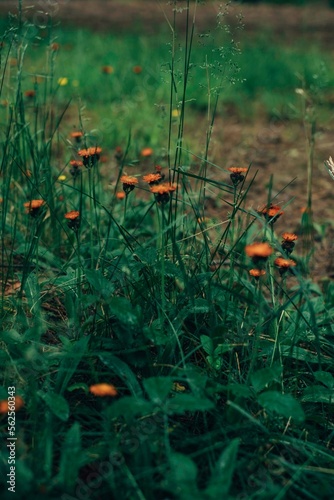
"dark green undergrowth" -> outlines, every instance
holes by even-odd
[[[299,234],[283,237],[276,229],[277,218],[284,219],[289,206],[277,206],[271,180],[258,211],[246,207],[255,174],[250,167],[227,171],[224,165],[213,164],[208,153],[219,96],[232,95],[236,102],[245,102],[260,93],[255,74],[261,75],[264,87],[274,95],[284,82],[291,97],[296,84],[287,53],[276,57],[281,70],[291,77],[283,79],[274,62],[274,47],[244,48],[240,55],[235,44],[197,46],[198,37],[189,18],[184,36],[172,32],[169,45],[148,47],[146,38],[104,39],[81,32],[58,32],[57,47],[53,28],[46,30],[46,41],[28,37],[28,29],[34,28],[13,18],[4,35],[1,54],[1,356],[0,421],[4,444],[15,430],[15,493],[19,499],[330,499],[333,491],[333,339],[334,289],[330,282],[324,291],[309,278],[308,268],[313,251],[311,210],[303,215]],[[189,147],[192,139],[187,137],[188,104],[196,93],[196,110],[206,101],[207,124],[203,154]],[[319,80],[315,91],[314,69],[305,69],[303,85],[310,89],[320,107],[330,78]],[[3,499],[14,495],[8,490],[9,452],[5,444],[0,453]],[[14,430],[11,430],[5,405],[8,397],[17,396]],[[210,65],[202,49],[220,56],[221,66]],[[207,196],[215,199],[220,210],[214,215],[207,208]],[[164,117],[157,125],[152,109],[157,106]],[[142,176],[153,173],[158,176],[150,185]],[[253,63],[253,80],[249,60],[258,57],[257,70]],[[241,91],[240,101],[237,100],[232,81]],[[101,73],[101,66],[113,66],[114,71]],[[249,72],[247,82],[241,85],[241,74]],[[73,130],[82,133],[77,139],[69,134]],[[77,95],[76,107],[73,104],[73,87]],[[158,156],[148,146],[162,151]],[[70,161],[84,161],[76,167]]]

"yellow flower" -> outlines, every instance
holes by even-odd
[[[62,175],[58,176],[58,181],[65,181],[66,179],[66,175]]]
[[[180,116],[180,111],[177,109],[173,109],[172,112],[172,117],[176,118]]]
[[[68,83],[68,78],[66,77],[62,77],[58,79],[58,84],[61,86],[66,86]]]

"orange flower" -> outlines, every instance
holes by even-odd
[[[90,147],[86,149],[79,150],[78,155],[82,157],[83,161],[83,165],[88,168],[92,167],[96,165],[100,157],[100,154],[102,150],[101,147],[100,147],[94,146],[96,147]]]
[[[101,69],[102,73],[107,74],[112,74],[114,72],[114,68],[113,67],[109,65],[105,65],[104,67],[103,65]]]
[[[245,247],[245,251],[246,255],[247,255],[253,259],[255,258],[260,259],[266,259],[273,253],[273,249],[268,243],[264,242],[255,242],[251,244],[250,244]]]
[[[242,174],[245,174],[248,170],[248,168],[244,167],[230,167],[227,169],[231,172],[230,176],[232,183],[236,186],[241,182],[243,181],[245,176]]]
[[[38,200],[32,200],[23,204],[26,209],[26,213],[28,213],[32,216],[35,217],[40,214],[42,208],[45,204],[45,201],[40,199],[36,199]]]
[[[80,174],[80,167],[84,166],[82,161],[75,160],[71,160],[70,163],[71,166],[70,171],[71,175],[75,178]]]
[[[142,71],[142,67],[138,65],[137,65],[133,67],[133,72],[136,74],[140,74]]]
[[[294,248],[295,244],[295,240],[299,239],[298,238],[297,234],[285,232],[282,236],[283,240],[282,243],[282,247],[289,256],[292,252]]]
[[[282,211],[280,206],[271,204],[269,206],[265,206],[259,209],[258,213],[262,214],[266,219],[268,221],[272,224],[277,221],[277,220],[284,212]]]
[[[149,147],[148,147],[141,149],[141,156],[144,157],[148,157],[152,156],[153,152],[153,149]]]
[[[75,220],[80,216],[80,212],[78,211],[73,211],[75,210],[71,211],[65,214],[64,217],[69,220]]]
[[[80,225],[80,212],[78,211],[74,211],[74,210],[65,214],[64,216],[67,221],[68,227],[74,231],[76,231],[79,229]]]
[[[166,174],[162,173],[162,167],[160,165],[156,165],[155,168],[155,172],[160,174],[161,178],[161,181],[165,179],[165,175]]]
[[[117,146],[115,149],[115,158],[117,161],[121,161],[123,157],[123,150],[121,146]]]
[[[126,195],[124,191],[121,191],[116,193],[116,197],[119,201],[120,200],[124,199]]]
[[[279,271],[281,275],[287,271],[292,267],[296,266],[296,262],[294,260],[290,259],[286,259],[282,257],[275,258],[274,265],[279,268]]]
[[[78,142],[80,143],[81,141],[81,139],[84,135],[85,134],[81,131],[75,131],[71,132],[70,136]]]
[[[36,93],[35,90],[26,90],[24,93],[25,97],[29,98],[27,99],[33,99],[31,98],[35,97]]]
[[[298,237],[297,235],[293,233],[286,232],[282,234],[282,236],[283,240],[288,242],[292,242],[298,239]]]
[[[151,187],[150,190],[152,193],[157,194],[163,194],[172,192],[176,190],[177,189],[177,185],[173,184],[163,183]]]
[[[161,174],[159,173],[153,173],[143,176],[144,183],[145,182],[146,182],[150,185],[153,185],[158,184],[161,179]]]
[[[228,169],[231,173],[238,174],[246,173],[248,170],[248,168],[246,167],[229,167]]]
[[[7,400],[9,399],[1,400],[0,403],[0,414],[5,414],[9,412],[10,411],[18,411],[24,406],[24,402],[23,399],[19,396],[15,396],[15,402],[12,403]],[[12,408],[13,407],[16,409],[12,410]]]
[[[157,203],[161,203],[164,204],[168,202],[170,198],[170,193],[176,190],[177,189],[177,185],[173,184],[173,185],[166,183],[160,183],[162,184],[153,185],[150,187],[150,191],[155,195]]]
[[[250,269],[249,272],[250,276],[251,276],[258,280],[260,277],[266,274],[266,271],[261,269]]]
[[[54,52],[58,51],[60,47],[59,43],[53,42],[50,46],[51,51],[55,51]]]
[[[133,176],[124,175],[120,178],[120,182],[124,183],[123,184],[123,189],[126,194],[127,195],[133,190],[138,183],[138,179],[137,178]]]
[[[105,383],[98,383],[100,384],[95,384],[90,386],[89,391],[94,395],[100,397],[111,396],[113,397],[117,395],[117,389],[113,385]]]

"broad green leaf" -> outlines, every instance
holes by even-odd
[[[299,402],[293,398],[290,394],[282,394],[277,391],[267,391],[262,393],[257,397],[258,403],[268,411],[274,412],[284,417],[288,418],[292,418],[297,421],[301,422],[305,420],[305,415],[303,410]]]
[[[323,384],[330,389],[332,389],[334,386],[334,378],[332,374],[328,372],[320,371],[318,371],[314,373],[315,379]]]
[[[79,469],[81,465],[80,461],[81,451],[81,437],[80,426],[78,422],[75,422],[66,434],[61,453],[59,468],[59,472],[57,476],[57,480],[65,489],[67,491],[71,490],[76,484]]]
[[[38,391],[38,395],[46,404],[54,415],[56,415],[59,419],[63,421],[67,421],[69,417],[69,407],[67,402],[65,398],[59,394],[54,393],[50,392],[45,393],[42,391]]]
[[[323,403],[327,403],[334,404],[334,390],[324,386],[320,385],[314,385],[306,388],[303,392],[301,399],[302,402]]]
[[[169,458],[170,466],[170,482],[174,492],[177,492],[177,498],[187,500],[192,497],[194,498],[198,498],[197,478],[197,466],[189,456],[179,453],[172,453]]]
[[[251,376],[251,381],[255,391],[259,392],[270,385],[270,383],[275,382],[280,382],[282,374],[282,367],[279,365],[273,365],[273,366],[261,369],[255,372]]]
[[[207,356],[206,358],[209,364],[216,370],[220,370],[222,366],[222,359],[218,357],[212,356]]]
[[[319,363],[319,359],[317,354],[315,353],[300,347],[295,346],[291,348],[290,346],[282,346],[281,348],[281,352],[282,356],[289,357],[302,361],[308,362],[311,363]]]
[[[85,336],[78,340],[71,343],[60,365],[57,376],[55,390],[61,395],[67,388],[68,384],[76,370],[78,365],[87,351],[90,338],[89,336]]]
[[[2,341],[8,344],[19,344],[23,342],[24,338],[24,337],[15,330],[14,329],[10,329],[12,330],[5,331],[1,333],[1,341]]]
[[[233,477],[233,474],[235,469],[237,456],[240,440],[237,438],[231,441],[221,454],[212,472],[208,486],[205,491],[206,498],[214,500],[225,497],[229,492]]]
[[[202,346],[204,350],[207,354],[212,355],[213,353],[213,344],[212,340],[209,336],[205,335],[201,335],[200,338]]]
[[[144,380],[143,383],[145,389],[151,401],[157,404],[161,403],[165,400],[172,388],[173,384],[173,379],[170,377],[153,377]]]
[[[157,251],[155,247],[148,247],[142,248],[144,247],[138,247],[135,254],[133,254],[133,256],[136,260],[138,259],[143,263],[147,265],[151,265],[156,263],[157,257]]]
[[[113,297],[107,301],[109,308],[110,313],[115,315],[121,323],[127,326],[134,326],[138,325],[139,305],[134,308],[130,301],[123,297]]]
[[[163,345],[168,344],[166,343],[170,341],[170,337],[166,331],[161,326],[161,322],[158,320],[154,321],[149,325],[143,328],[143,332],[146,338],[151,341],[154,345]]]
[[[167,401],[165,408],[168,414],[182,414],[188,411],[206,411],[211,409],[214,407],[214,403],[210,400],[206,398],[200,397],[196,397],[190,394],[178,394],[173,398]]]
[[[94,290],[98,292],[102,297],[107,298],[113,293],[114,287],[110,280],[109,280],[102,274],[100,270],[90,269],[85,269],[85,273],[88,283],[92,286]]]
[[[76,390],[82,390],[87,393],[89,392],[89,388],[87,384],[78,382],[80,383],[76,383],[66,388],[68,389],[65,389],[69,392],[72,392]]]
[[[35,476],[34,471],[30,467],[33,465],[28,463],[31,462],[25,458],[26,459],[22,459],[16,460],[15,464],[16,476],[20,478],[16,485],[18,491],[16,491],[14,497],[19,497],[21,489],[22,494],[22,498],[26,498],[26,492],[31,491],[30,489],[35,480]]]
[[[252,393],[249,387],[245,385],[236,383],[234,384],[230,384],[226,386],[226,389],[235,396],[238,397],[251,397]]]
[[[122,416],[127,420],[130,420],[137,415],[142,416],[150,414],[155,411],[155,406],[153,403],[140,398],[137,398],[133,396],[125,396],[114,402],[107,408],[106,412],[109,418],[116,418]]]
[[[120,377],[125,384],[130,390],[134,396],[142,396],[142,390],[133,372],[127,364],[115,356],[108,353],[98,355],[100,359],[109,369],[119,377]]]
[[[214,351],[214,355],[216,356],[221,355],[232,350],[234,347],[233,345],[229,344],[218,344]]]

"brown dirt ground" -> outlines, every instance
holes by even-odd
[[[214,128],[209,158],[221,166],[241,165],[246,166],[252,163],[252,173],[259,171],[246,204],[254,209],[266,202],[267,185],[271,174],[274,175],[274,195],[287,186],[277,197],[275,202],[283,206],[294,198],[285,211],[284,215],[277,223],[276,228],[278,232],[297,230],[301,217],[301,209],[306,205],[307,157],[307,142],[303,125],[299,123],[270,121],[264,116],[245,123],[233,111],[224,117],[218,116]],[[88,27],[95,30],[120,32],[132,30],[142,30],[153,33],[162,28],[166,29],[166,17],[172,19],[172,7],[166,1],[148,0],[144,1],[84,0],[62,0],[51,2],[41,0],[39,3],[28,1],[24,2],[25,7],[34,4],[65,24]],[[227,19],[230,23],[234,23],[240,13],[244,16],[245,33],[251,35],[260,29],[269,30],[287,43],[291,43],[298,38],[306,38],[324,46],[328,49],[334,51],[334,10],[328,9],[325,3],[312,8],[299,8],[291,6],[278,7],[271,5],[240,5],[236,3],[230,10]],[[314,157],[313,198],[313,211],[314,219],[317,223],[332,222],[334,182],[325,170],[324,162],[330,155],[334,155],[334,128],[330,124],[318,125]],[[318,279],[334,276],[334,256],[332,238],[333,229],[325,240],[316,242],[313,276]],[[218,2],[208,2],[206,6],[198,6],[197,21],[200,30],[214,26],[218,10]],[[2,0],[0,4],[0,15],[16,10],[17,0]],[[26,10],[27,14],[35,20],[42,19],[34,7]],[[196,125],[199,142],[203,143],[203,131]],[[181,26],[186,12],[176,17]],[[178,2],[181,7],[186,2]]]

